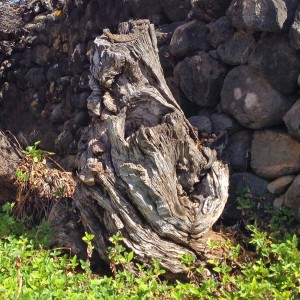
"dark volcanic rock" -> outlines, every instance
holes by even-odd
[[[248,128],[257,129],[268,127],[279,124],[282,120],[283,115],[287,112],[294,102],[294,97],[283,95],[274,89],[265,79],[260,76],[249,66],[238,66],[229,72],[225,79],[221,95],[221,102],[223,111],[237,119],[240,124]]]
[[[238,65],[246,63],[251,52],[255,45],[255,40],[252,34],[247,34],[243,32],[236,32],[233,37],[217,48],[217,53],[221,61],[227,64],[232,65]]]
[[[229,137],[229,141],[228,146],[226,149],[226,153],[229,164],[232,170],[236,172],[244,172],[248,170],[250,166],[250,150],[252,139],[252,131],[250,130],[242,130],[235,133],[231,136]]]
[[[284,116],[283,119],[288,129],[290,135],[291,135],[295,138],[300,141],[300,98]]]
[[[287,34],[282,34],[278,35],[274,34],[267,34],[262,37],[258,43],[256,48],[253,50],[249,59],[249,64],[273,85],[278,90],[283,93],[292,93],[297,87],[297,81],[300,70],[300,56],[291,44]]]
[[[172,37],[170,44],[170,53],[174,56],[184,56],[194,54],[200,50],[207,51],[210,47],[206,39],[207,30],[204,23],[196,21],[191,21],[176,28]]]
[[[193,116],[188,119],[191,124],[198,129],[199,134],[200,133],[204,132],[208,134],[211,134],[212,130],[212,125],[208,114],[200,114],[202,115]]]
[[[181,89],[188,99],[201,107],[214,107],[219,101],[219,97],[225,75],[226,75],[226,68],[221,63],[211,58],[206,52],[199,52],[197,55],[190,58],[188,57],[176,65],[174,72],[174,78],[175,82]]]
[[[300,5],[299,5],[296,12],[294,21],[290,29],[289,36],[292,44],[296,49],[300,49]]]
[[[40,44],[42,45],[38,45],[34,48],[33,49],[31,53],[31,60],[37,64],[42,66],[47,64],[49,63],[48,58],[49,60],[49,54],[50,50],[47,46]]]
[[[254,1],[242,0],[233,0],[230,6],[227,11],[227,17],[231,19],[232,23],[236,28],[241,29],[262,31],[271,32],[278,32],[282,30],[287,19],[287,12],[286,5],[284,1],[276,0],[258,0]]]
[[[236,120],[229,116],[225,114],[221,113],[213,113],[210,115],[210,119],[212,123],[212,132],[214,133],[218,133],[224,131],[225,131],[230,135],[237,131],[241,129],[240,123],[239,125]]]
[[[281,176],[298,173],[300,169],[300,143],[290,137],[287,133],[275,130],[264,130],[254,132],[251,150],[251,166],[253,171],[259,176],[270,179],[274,179]]]
[[[230,178],[229,193],[229,197],[227,203],[225,207],[224,214],[225,218],[230,218],[237,219],[241,217],[241,211],[237,209],[237,204],[236,200],[238,193],[241,193],[247,189],[250,194],[250,200],[252,200],[253,204],[257,203],[261,198],[263,194],[265,201],[269,201],[274,197],[268,192],[267,187],[269,182],[268,181],[257,176],[251,173],[245,172],[247,173],[234,173]]]
[[[223,1],[217,0],[192,0],[192,2],[193,12],[203,18],[203,14],[211,18],[217,19],[225,15],[226,10],[229,6],[232,0],[221,0]]]
[[[223,17],[219,19],[218,19],[214,22],[210,23],[206,26],[208,30],[207,39],[211,46],[215,47],[216,48],[227,40],[232,37],[234,33],[234,29],[230,21],[227,17]]]

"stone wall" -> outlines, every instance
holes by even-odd
[[[86,107],[90,91],[88,84],[89,64],[86,54],[95,37],[102,34],[102,29],[108,27],[115,32],[117,24],[130,18],[149,18],[156,26],[161,63],[170,88],[192,123],[199,130],[199,137],[218,150],[220,156],[230,164],[231,171],[230,197],[225,214],[231,218],[236,218],[235,192],[247,186],[257,203],[261,200],[261,196],[279,206],[284,204],[293,208],[300,215],[300,109],[299,84],[300,62],[300,6],[298,0],[265,1],[229,0],[224,1],[210,0],[130,0],[126,1],[112,0],[68,0],[64,2],[41,0],[33,0],[21,9],[22,20],[25,25],[12,34],[0,32],[0,103],[1,111],[0,120],[1,128],[12,131],[24,146],[41,139],[43,148],[56,152],[61,164],[71,171],[75,166],[75,156],[82,129],[90,120]]]

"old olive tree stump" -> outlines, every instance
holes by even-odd
[[[228,168],[217,157],[215,151],[201,145],[194,130],[187,120],[168,88],[160,65],[154,28],[146,19],[119,24],[119,35],[113,35],[107,29],[103,35],[96,38],[90,52],[91,72],[90,85],[93,91],[88,100],[88,108],[93,120],[85,130],[79,144],[77,160],[79,178],[73,198],[80,212],[84,228],[91,233],[95,234],[94,245],[102,259],[107,260],[108,238],[120,230],[126,246],[135,252],[135,258],[148,264],[152,258],[158,258],[164,268],[173,273],[182,272],[179,256],[188,252],[205,258],[207,239],[212,238],[209,231],[222,212],[228,196]]]

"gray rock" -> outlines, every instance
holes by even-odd
[[[212,113],[210,117],[212,124],[212,132],[214,133],[218,133],[224,131],[226,131],[229,135],[241,129],[240,123],[239,125],[236,121],[236,120],[227,115],[223,113]]]
[[[48,59],[50,51],[50,50],[47,46],[40,44],[42,45],[38,45],[32,49],[31,54],[31,60],[35,63],[42,66],[47,64],[49,63]]]
[[[59,64],[55,64],[55,65],[49,67],[48,72],[47,70],[47,74],[46,76],[48,81],[51,82],[61,77],[60,69]]]
[[[208,134],[211,134],[212,130],[212,125],[210,119],[208,115],[200,115],[196,116],[193,116],[188,119],[191,124],[198,129],[199,134],[200,133],[204,132]]]
[[[187,23],[176,28],[172,37],[170,44],[170,53],[174,56],[180,57],[195,54],[198,50],[207,51],[210,47],[206,39],[207,30],[204,23],[196,21],[192,21]]]
[[[300,70],[300,56],[291,44],[287,34],[282,34],[278,35],[274,34],[269,34],[261,37],[256,47],[252,52],[249,58],[249,64],[273,85],[278,90],[283,93],[292,93],[297,87],[297,81]]]
[[[284,116],[283,119],[287,127],[290,134],[291,135],[299,141],[300,141],[300,98]]]
[[[295,16],[297,9],[299,5],[299,0],[284,0],[282,1],[286,4],[287,12],[287,18],[284,24],[284,30],[289,30],[295,18]]]
[[[294,48],[299,49],[300,49],[300,5],[299,5],[296,12],[294,21],[290,29],[289,36],[292,44]]]
[[[176,28],[186,23],[184,22],[176,22],[169,24],[165,24],[158,26],[158,27],[155,32],[156,34],[158,46],[169,44],[171,40],[173,34]]]
[[[223,1],[217,0],[191,0],[192,4],[193,10],[195,14],[201,17],[203,17],[207,16],[207,18],[216,18],[214,19],[220,18],[225,15],[226,11],[226,10],[229,6],[232,0],[221,0]]]
[[[251,166],[254,173],[264,178],[273,179],[283,176],[297,173],[300,169],[300,143],[290,137],[287,133],[276,130],[264,130],[254,132],[251,150]]]
[[[238,65],[246,63],[251,52],[255,45],[255,40],[252,34],[248,34],[243,32],[236,32],[233,37],[217,48],[217,52],[221,61],[227,64],[232,65]]]
[[[248,128],[255,129],[259,129],[279,124],[282,120],[283,115],[287,112],[294,102],[294,98],[290,96],[282,95],[271,86],[265,79],[260,76],[249,66],[240,66],[231,70],[226,77],[223,86],[221,94],[221,104],[224,112],[232,116],[242,125]]]
[[[73,99],[74,103],[74,107],[79,110],[86,109],[87,105],[87,100],[90,94],[90,92],[85,92],[78,94],[74,95]]]
[[[250,166],[250,151],[252,139],[252,130],[242,130],[235,133],[229,137],[229,141],[225,156],[228,161],[232,171],[237,172],[244,172],[248,170]]]
[[[172,1],[160,1],[162,7],[161,8],[164,13],[171,22],[182,21],[180,20],[185,20],[188,14],[188,12],[192,9],[190,0],[174,0]],[[145,1],[142,1],[142,2],[144,6]],[[148,2],[152,4],[152,1]],[[137,14],[140,15],[140,12]]]
[[[174,79],[173,77],[169,77],[165,79],[176,101],[185,113],[187,116],[191,116],[195,115],[195,111],[197,112],[199,109],[199,107],[195,104],[191,102],[187,98],[178,86],[175,84]]]
[[[286,175],[288,176],[283,176],[276,179],[268,184],[267,188],[270,193],[275,194],[281,194],[285,192],[291,184],[295,178],[295,176],[293,175]]]
[[[296,218],[300,221],[300,175],[298,175],[294,180],[291,185],[283,196],[284,204],[289,207],[293,209],[295,213]]]
[[[273,199],[273,197],[267,189],[268,181],[257,176],[251,173],[246,172],[244,173],[234,173],[230,178],[229,193],[229,197],[226,205],[224,211],[224,217],[229,218],[237,219],[241,217],[241,211],[236,208],[238,204],[236,201],[237,193],[240,193],[246,189],[249,189],[250,195],[250,199],[255,203],[259,201],[263,195],[265,201],[269,201]]]
[[[25,80],[27,84],[27,87],[33,87],[37,90],[44,82],[46,79],[45,77],[43,68],[33,68],[29,69],[25,76]]]
[[[215,48],[216,48],[234,35],[234,28],[228,18],[224,16],[217,20],[213,22],[211,22],[206,26],[208,30],[207,39],[211,46]]]
[[[226,68],[221,63],[211,58],[206,52],[199,52],[198,55],[192,57],[188,57],[176,65],[174,72],[174,81],[181,89],[187,98],[201,107],[214,107],[219,101],[220,93],[226,73]]]
[[[227,11],[226,16],[231,19],[232,23],[236,28],[241,29],[261,31],[272,32],[278,32],[282,30],[287,19],[287,10],[286,5],[284,1],[278,0],[258,0],[254,1],[242,0],[233,0],[230,6]]]

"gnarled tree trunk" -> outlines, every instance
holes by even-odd
[[[196,133],[185,117],[172,95],[164,79],[158,56],[154,27],[146,19],[120,24],[120,35],[113,35],[108,32],[96,39],[93,47],[90,51],[91,71],[90,85],[93,91],[88,100],[88,108],[92,117],[92,123],[83,132],[77,154],[78,173],[76,186],[70,174],[56,170],[48,171],[45,164],[30,165],[38,170],[32,174],[32,186],[26,185],[22,191],[30,191],[39,204],[42,197],[50,201],[65,197],[73,197],[77,210],[71,205],[56,205],[50,216],[58,232],[58,240],[71,246],[79,253],[84,252],[85,247],[81,239],[84,230],[95,234],[94,245],[101,258],[107,262],[107,250],[110,236],[120,231],[128,248],[134,251],[137,260],[148,263],[154,258],[160,259],[162,267],[173,273],[183,272],[179,256],[185,253],[196,254],[204,259],[219,254],[205,251],[207,240],[216,238],[210,230],[222,212],[228,196],[228,168],[218,159],[215,151],[201,145]],[[28,170],[22,154],[0,131],[0,162],[0,189],[3,196],[15,193],[15,172],[17,168]],[[83,227],[75,225],[79,221],[78,210]]]
[[[97,38],[90,52],[91,72],[90,85],[93,91],[88,100],[88,108],[92,116],[92,121],[83,134],[79,145],[78,164],[79,179],[73,198],[81,213],[81,219],[85,228],[95,235],[95,247],[102,259],[106,260],[108,237],[119,231],[123,234],[125,244],[134,251],[138,260],[148,262],[153,258],[160,259],[163,267],[174,273],[183,271],[178,256],[187,252],[199,255],[205,255],[205,244],[210,236],[208,232],[222,212],[228,196],[228,169],[222,162],[218,161],[214,150],[201,146],[196,134],[173,97],[165,81],[159,61],[154,28],[146,19],[119,24],[119,35],[105,34]]]

